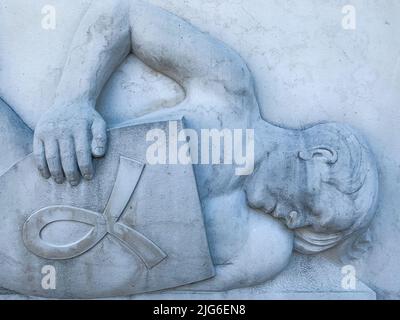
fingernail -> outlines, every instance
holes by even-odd
[[[49,179],[50,177],[50,175],[45,172],[41,171],[40,172],[41,174],[44,179]]]
[[[79,180],[72,180],[71,182],[70,180],[70,185],[74,187],[78,185],[79,184]]]
[[[102,154],[103,154],[104,150],[104,148],[100,147],[96,147],[95,149],[95,153],[99,155]]]
[[[85,174],[84,177],[86,180],[92,180],[93,176],[92,174]]]
[[[55,182],[58,184],[62,184],[63,183],[63,179],[61,178],[55,178]]]

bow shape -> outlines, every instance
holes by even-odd
[[[141,177],[145,165],[139,162],[121,156],[115,184],[105,210],[102,214],[84,209],[62,205],[47,207],[36,212],[27,219],[23,227],[23,238],[25,245],[32,253],[43,258],[53,260],[62,260],[71,259],[81,255],[97,245],[109,234],[120,241],[124,245],[138,256],[143,262],[147,268],[151,269],[165,259],[167,256],[158,246],[142,234],[120,222],[119,221]],[[84,223],[93,226],[92,230],[83,238],[73,243],[65,245],[57,245],[46,242],[41,237],[42,230],[47,226],[52,223],[61,221],[74,221]]]

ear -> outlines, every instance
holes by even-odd
[[[298,156],[301,160],[306,161],[311,165],[312,169],[308,170],[307,179],[308,190],[312,190],[315,192],[321,189],[321,185],[323,181],[328,181],[330,176],[329,170],[329,166],[330,166],[338,162],[338,152],[330,147],[323,146],[319,146],[314,148],[304,151],[299,152]]]
[[[308,150],[306,151],[300,151],[298,155],[300,159],[304,160],[305,161],[310,161],[315,159],[319,159],[323,161],[327,164],[333,165],[334,164],[338,161],[338,152],[330,147],[323,146],[319,146]]]

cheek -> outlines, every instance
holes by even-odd
[[[340,195],[331,193],[323,197],[320,197],[320,201],[318,201],[317,209],[319,213],[317,217],[317,224],[323,229],[336,232],[345,230],[349,228],[352,224],[354,220],[354,211],[352,202],[345,196],[341,194]]]

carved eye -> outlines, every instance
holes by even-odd
[[[309,212],[311,216],[316,217],[320,217],[322,214],[322,212],[318,210],[310,210]]]

